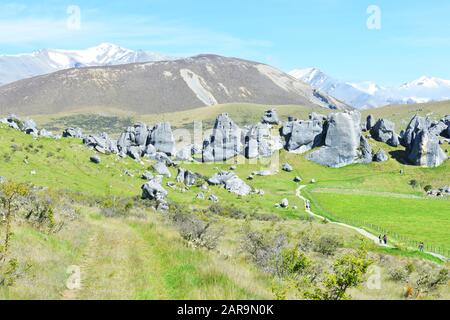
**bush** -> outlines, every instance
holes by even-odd
[[[414,180],[410,180],[409,185],[414,188],[418,187],[419,186],[419,182],[417,180],[413,179]]]
[[[437,290],[439,287],[447,284],[449,280],[449,270],[445,268],[439,269],[441,270],[437,270],[430,268],[423,268],[417,273],[420,273],[415,283],[415,291],[417,296],[423,293],[427,294],[428,293]]]
[[[276,275],[281,276],[283,275],[283,250],[286,248],[287,242],[285,235],[278,235],[273,238],[260,232],[254,231],[248,229],[244,231],[241,244],[241,250],[248,255],[253,262],[261,269],[265,272]]]
[[[207,250],[212,250],[217,248],[219,240],[222,235],[222,230],[214,230],[211,228],[211,224],[201,220],[192,214],[178,213],[172,216],[172,221],[174,225],[177,229],[182,237],[191,245],[197,248],[199,247],[209,249]]]
[[[362,283],[363,278],[372,262],[367,256],[367,252],[360,250],[355,253],[347,253],[337,258],[334,262],[331,271],[326,273],[323,279],[319,285],[315,287],[312,291],[306,290],[303,294],[307,299],[320,300],[346,300],[352,298],[347,294],[347,290],[358,286]]]
[[[342,246],[342,242],[341,241],[337,236],[331,235],[324,235],[319,238],[319,239],[314,245],[314,250],[326,256],[330,256],[334,255],[337,249]]]
[[[424,187],[424,191],[427,192],[431,191],[433,188],[431,185],[428,185]]]
[[[408,270],[406,268],[402,267],[395,267],[397,268],[390,269],[388,272],[390,279],[396,282],[408,282],[409,276]]]

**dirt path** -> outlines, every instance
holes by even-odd
[[[377,245],[381,247],[390,248],[396,248],[393,246],[381,244],[378,237],[365,230],[361,228],[356,227],[343,223],[330,221],[331,224],[338,225],[355,231],[372,241]],[[296,191],[296,196],[303,200],[305,204],[305,208],[306,208],[306,202],[309,200],[302,196],[301,191],[307,186],[302,184]],[[424,252],[435,257],[443,261],[448,261],[448,258],[438,254],[430,252]],[[317,214],[310,210],[311,209],[305,209],[307,213],[317,218],[322,219],[326,219],[326,218]]]
[[[62,300],[93,299],[119,300],[126,299],[137,299],[141,294],[145,294],[145,298],[152,299],[165,298],[165,291],[161,283],[160,274],[160,266],[157,259],[152,255],[152,247],[124,221],[117,219],[110,219],[106,222],[93,220],[89,219],[93,232],[85,249],[80,264],[81,288],[72,290],[66,289],[61,295]]]

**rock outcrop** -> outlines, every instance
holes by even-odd
[[[171,174],[169,170],[164,162],[157,162],[157,163],[153,165],[153,169],[154,169],[156,173],[162,176],[172,177],[171,176]]]
[[[396,147],[400,144],[399,140],[399,136],[395,132],[395,124],[389,120],[383,119],[379,119],[376,123],[370,130],[371,135],[375,140],[386,143],[391,146]]]
[[[215,122],[212,134],[210,138],[204,141],[203,148],[203,162],[225,161],[235,157],[240,154],[242,148],[241,139],[241,130],[226,113],[218,116]]]
[[[437,136],[430,133],[428,129],[416,131],[413,135],[413,139],[407,149],[407,156],[411,164],[426,167],[437,167],[441,165],[448,157],[446,153],[440,148],[439,140]]]
[[[389,158],[386,152],[382,149],[380,149],[373,157],[373,161],[376,162],[385,162],[389,160]]]
[[[170,156],[175,155],[175,143],[170,123],[159,123],[152,129],[150,143],[155,147],[157,152],[162,152]]]
[[[301,121],[290,118],[291,121],[286,122],[283,127],[280,131],[280,135],[284,137],[285,143],[285,149],[290,152],[303,153],[308,151],[316,147],[323,145],[323,121],[316,118],[318,117],[314,117],[313,120],[305,121]]]
[[[189,187],[195,185],[195,184],[197,180],[197,175],[190,171],[182,168],[178,168],[178,172],[176,180],[180,183],[184,183],[185,185]]]
[[[374,119],[373,115],[369,115],[367,118],[366,123],[366,130],[369,131],[373,128],[376,122],[375,121],[375,117]]]
[[[275,109],[270,110],[266,111],[262,119],[262,123],[272,125],[278,125],[280,124],[280,120],[277,113]]]
[[[401,143],[404,147],[408,148],[411,144],[415,137],[418,132],[422,130],[427,130],[431,127],[432,123],[431,119],[427,117],[427,118],[416,115],[412,119],[408,125],[402,137]]]
[[[250,186],[249,186],[233,172],[222,171],[216,174],[208,180],[208,183],[212,185],[219,185],[223,184],[226,190],[232,193],[242,196],[246,196],[250,194],[252,190]]]
[[[62,136],[65,138],[83,138],[83,134],[81,129],[79,128],[68,128],[63,131]]]
[[[153,178],[141,187],[142,191],[142,198],[144,199],[155,200],[164,202],[166,197],[167,197],[168,193],[161,185],[162,181],[162,176],[158,176]]]
[[[322,165],[337,168],[349,165],[354,163],[371,162],[371,150],[370,145],[362,135],[361,128],[361,117],[360,113],[356,111],[343,113],[334,113],[329,115],[327,120],[326,131],[325,145],[318,150],[311,153],[307,158],[312,161]]]
[[[249,159],[261,157],[269,157],[273,154],[274,148],[274,142],[273,142],[270,130],[270,125],[260,123],[253,126],[249,129],[245,135],[244,142],[244,153],[245,157]]]

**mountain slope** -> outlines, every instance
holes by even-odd
[[[197,107],[236,102],[248,103],[317,106],[336,108],[347,108],[347,106],[331,97],[316,92],[308,85],[270,66],[254,62],[212,55],[203,55],[186,59],[115,66],[71,69],[19,81],[0,88],[0,113],[14,112],[20,114],[50,114],[87,108],[94,110],[115,109],[142,114],[154,114],[186,110]]]
[[[337,98],[355,108],[363,109],[380,107],[392,104],[407,104],[422,103],[436,101],[450,100],[450,80],[445,80],[433,77],[423,77],[398,87],[382,87],[373,82],[351,83],[341,81],[334,79],[318,69],[314,68],[309,68],[305,69],[297,69],[288,73],[296,78],[309,84],[314,88]]]
[[[2,85],[16,81],[61,70],[72,68],[92,66],[101,66],[153,61],[168,60],[172,58],[155,53],[142,51],[135,51],[123,48],[113,44],[103,43],[98,46],[82,50],[69,50],[45,49],[34,52],[30,54],[12,55],[4,55],[0,56],[0,85]]]

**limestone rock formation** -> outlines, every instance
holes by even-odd
[[[322,165],[337,168],[355,163],[368,162],[367,156],[370,148],[370,146],[362,135],[361,128],[361,117],[360,113],[356,111],[330,114],[327,121],[326,131],[325,146],[307,156],[307,158],[312,161]]]
[[[238,177],[235,173],[223,171],[216,174],[208,180],[208,184],[209,183],[213,185],[217,185],[224,184],[225,189],[232,193],[243,196],[249,195],[251,192],[251,187],[246,184],[243,180]]]
[[[386,143],[391,146],[396,147],[400,144],[399,140],[399,136],[395,132],[395,124],[389,120],[383,119],[379,119],[374,126],[370,130],[371,135],[375,140]]]
[[[164,201],[168,194],[168,192],[163,188],[161,184],[162,182],[162,177],[158,176],[153,178],[141,187],[142,191],[142,198],[145,199],[153,200]]]
[[[250,159],[260,157],[269,157],[273,154],[273,150],[274,142],[273,143],[270,129],[270,125],[260,123],[253,126],[249,129],[245,135],[244,150],[244,154],[246,158]]]
[[[373,157],[373,161],[376,162],[385,162],[389,160],[389,158],[386,152],[382,149],[380,149]]]
[[[68,128],[64,130],[62,136],[65,138],[83,138],[83,134],[81,129],[79,128]]]
[[[367,118],[366,123],[366,130],[369,131],[373,128],[376,122],[375,121],[375,117],[374,119],[373,115],[369,115]]]
[[[440,148],[438,136],[432,134],[426,129],[414,132],[413,139],[407,150],[407,156],[409,161],[414,165],[426,167],[437,167],[441,165],[448,157],[446,153]]]
[[[303,153],[308,151],[323,144],[323,124],[322,120],[318,120],[316,116],[313,116],[313,120],[306,121],[302,121],[291,119],[291,121],[286,122],[283,127],[280,131],[281,136],[284,137],[285,143],[285,150],[292,152]]]
[[[164,176],[171,177],[171,174],[169,170],[164,162],[157,162],[157,163],[153,165],[153,169],[160,175]]]
[[[225,113],[218,116],[215,122],[212,134],[210,138],[204,141],[203,148],[203,162],[225,161],[234,157],[240,154],[242,148],[241,139],[241,130],[228,115]]]
[[[408,148],[411,144],[415,137],[418,132],[422,130],[427,130],[431,127],[432,123],[431,119],[427,117],[427,118],[416,115],[412,119],[408,125],[403,135],[401,142],[404,147]]]
[[[276,125],[280,124],[280,120],[277,113],[275,109],[271,109],[271,110],[266,111],[262,119],[262,123],[272,125]]]
[[[182,168],[178,168],[178,174],[176,180],[181,183],[183,183],[187,186],[191,186],[195,185],[197,179],[197,175],[190,171]]]
[[[152,129],[150,143],[155,147],[158,152],[162,152],[170,156],[175,155],[175,143],[170,123],[159,123]]]

